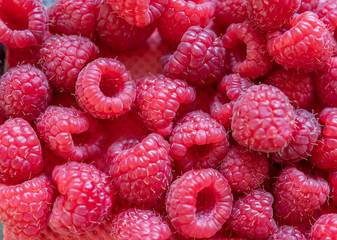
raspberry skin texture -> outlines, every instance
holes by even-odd
[[[223,75],[226,69],[225,65],[226,57],[226,52],[221,41],[213,31],[209,29],[204,29],[198,26],[192,26],[185,32],[177,49],[172,55],[163,58],[163,71],[166,75],[184,80],[185,80],[191,84],[202,85],[210,84],[220,79]]]
[[[96,58],[98,52],[98,48],[89,38],[74,35],[68,36],[62,36],[54,35],[44,41],[40,50],[40,53],[42,69],[51,83],[58,91],[63,92],[63,91],[73,93],[75,88],[76,81],[80,72],[85,66],[86,64]]]
[[[66,164],[57,166],[52,173],[53,182],[55,183],[60,194],[56,199],[53,206],[51,214],[48,221],[49,227],[55,232],[70,235],[77,235],[94,229],[109,215],[114,199],[114,190],[109,176],[95,168],[94,166],[83,163],[74,162],[70,162]]]
[[[196,168],[215,168],[220,165],[221,160],[226,156],[229,147],[228,134],[222,125],[215,120],[208,114],[201,111],[194,111],[187,114],[178,121],[171,134],[169,142],[171,146],[170,154],[174,160],[176,160],[180,168],[183,172]]]
[[[234,73],[238,73],[241,77],[255,79],[266,75],[271,69],[273,65],[272,58],[269,54],[266,47],[266,34],[255,27],[252,23],[246,21],[242,23],[232,24],[227,28],[226,33],[222,38],[223,44],[227,51],[227,63],[230,69]]]
[[[326,28],[323,22],[319,20],[317,14],[310,12],[306,12],[292,18],[291,23],[291,29],[283,33],[277,30],[268,32],[267,37],[267,47],[268,51],[274,58],[275,62],[286,68],[292,68],[309,72],[315,71],[323,68],[327,61],[332,55],[335,48],[331,33]]]
[[[23,65],[18,67],[12,68],[1,77],[0,82],[0,107],[4,112],[6,117],[17,117],[22,118],[28,121],[33,121],[46,109],[51,99],[51,89],[45,75],[38,69],[29,65]]]
[[[228,99],[227,97],[220,93],[218,93],[214,95],[213,99],[210,104],[210,111],[211,117],[220,123],[228,130],[231,126],[231,120],[233,113],[233,106],[234,106],[233,102]]]
[[[237,142],[242,145],[254,150],[268,153],[273,152],[278,152],[287,146],[292,138],[295,127],[295,116],[293,108],[284,93],[277,88],[263,84],[252,86],[238,99],[233,108],[233,114],[231,126],[232,131],[232,135]]]
[[[331,190],[331,195],[332,199],[335,204],[337,203],[337,171],[334,171],[329,173],[329,182]]]
[[[53,186],[49,179],[44,175],[40,175],[40,176],[17,185],[9,186],[1,184],[0,187],[0,220],[4,223],[4,227],[10,229],[9,236],[10,237],[17,240],[34,240],[47,228],[47,219],[52,202],[53,192]]]
[[[246,5],[244,0],[217,0],[216,3],[216,8],[214,16],[214,23],[218,26],[222,28],[227,28],[230,24],[235,23],[240,23],[245,21],[247,17],[247,10]]]
[[[169,226],[156,212],[149,210],[145,210],[134,208],[130,208],[118,214],[115,218],[113,222],[112,228],[112,232],[113,240],[130,240],[128,239],[137,240],[149,239],[154,240],[165,240],[170,239],[171,233]]]
[[[173,226],[177,230],[183,235],[187,237],[203,238],[208,238],[212,236],[221,229],[223,224],[225,223],[229,216],[231,211],[233,198],[230,187],[226,179],[217,171],[213,169],[194,169],[185,173],[172,184],[167,194],[166,203],[166,210]]]
[[[5,58],[6,64],[6,70],[7,72],[10,68],[15,67],[22,65],[29,64],[39,69],[41,69],[39,62],[40,58],[39,52],[41,47],[41,43],[32,47],[20,48],[13,48],[7,47],[6,52],[6,60]]]
[[[302,0],[301,3],[301,5],[298,11],[296,12],[299,13],[303,13],[307,11],[311,11],[315,12],[318,6],[319,2],[319,0]]]
[[[1,42],[9,47],[16,48],[22,48],[34,46],[42,41],[47,31],[47,21],[48,17],[45,9],[41,0],[0,0],[0,42]]]
[[[326,214],[319,217],[312,227],[310,235],[310,239],[313,240],[322,240],[327,239],[336,240],[337,232],[336,226],[337,224],[337,214]]]
[[[172,173],[171,169],[172,165],[172,161],[169,155],[170,146],[161,135],[153,133],[148,136],[132,148],[122,151],[114,158],[108,156],[108,160],[110,163],[109,172],[114,181],[114,185],[119,191],[120,197],[134,203],[140,204],[153,201],[160,197],[170,184],[172,180]]]
[[[336,2],[332,0],[330,0],[323,2],[319,3],[318,7],[316,11],[317,14],[319,18],[320,19],[325,23],[328,29],[332,32],[334,32],[337,26],[337,4]]]
[[[300,231],[293,227],[284,225],[285,226],[281,226],[278,232],[270,236],[269,237],[267,240],[285,240],[283,239],[292,240],[307,240],[307,239]]]
[[[231,75],[227,75],[222,78],[218,85],[218,91],[224,94],[226,94],[231,101],[235,101],[242,95],[253,85],[248,79],[240,77],[240,75],[238,74],[229,74]]]
[[[214,16],[215,8],[215,3],[210,0],[199,0],[195,1],[189,0],[168,0],[165,10],[162,15],[158,20],[158,28],[160,35],[164,41],[170,44],[177,45],[180,43],[181,39],[186,31],[192,26],[199,26],[203,28],[207,26],[210,20]]]

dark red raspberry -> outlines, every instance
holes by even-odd
[[[112,233],[113,239],[124,240],[142,240],[146,239],[157,240],[165,240],[170,239],[171,233],[169,226],[156,212],[149,210],[143,210],[135,208],[131,208],[118,214],[115,218],[113,222],[112,229]]]
[[[67,160],[54,154],[47,146],[43,145],[41,147],[42,151],[42,155],[44,168],[43,170],[44,174],[50,177],[52,176],[52,172],[57,165],[59,165],[63,164],[67,162]]]
[[[298,11],[296,12],[301,13],[308,11],[312,11],[315,12],[315,10],[316,10],[320,0],[302,0],[301,3],[301,5]]]
[[[334,32],[337,26],[337,2],[334,0],[326,0],[328,1],[324,1],[320,2],[317,8],[316,12],[318,16],[326,25],[328,29],[332,32]]]
[[[83,163],[74,162],[70,162],[66,164],[57,166],[54,170],[52,175],[54,183],[55,183],[60,194],[56,199],[48,222],[53,231],[63,234],[74,235],[83,233],[87,231],[93,230],[109,215],[114,199],[114,190],[111,185],[111,180],[109,176],[98,170],[94,166]]]
[[[235,24],[231,24],[227,29],[226,33],[222,39],[224,46],[228,50],[227,53],[228,57],[227,63],[229,67],[232,72],[237,73],[242,77],[255,79],[263,76],[267,74],[272,67],[272,58],[267,51],[266,46],[266,34],[259,30],[251,23],[247,21],[246,22]]]
[[[40,54],[39,54],[41,46],[40,44],[37,45],[32,47],[20,48],[13,48],[7,47],[6,52],[6,70],[8,71],[10,68],[15,67],[26,64],[29,64],[36,67],[40,69],[41,68],[39,62],[40,58]]]
[[[98,5],[99,0],[59,0],[53,3],[49,8],[47,12],[49,16],[49,29],[51,33],[62,35],[62,34],[69,35],[78,35],[86,37],[90,37],[94,34],[95,28],[96,19],[95,12]]]
[[[230,101],[227,97],[220,93],[216,93],[218,94],[215,94],[213,99],[210,104],[210,107],[211,117],[216,120],[220,123],[226,128],[230,128],[231,126],[231,119],[233,114],[233,110],[234,102],[230,102]]]
[[[238,74],[231,74],[223,77],[220,82],[218,86],[218,91],[222,93],[227,95],[230,100],[235,101],[242,95],[253,85],[248,79],[240,77],[240,75]]]
[[[76,97],[80,107],[85,111],[89,113],[96,118],[105,119],[113,118],[121,115],[130,110],[133,103],[136,97],[136,84],[132,79],[129,72],[126,70],[124,65],[115,59],[105,58],[99,58],[89,63],[79,74],[76,84]]]
[[[233,108],[233,114],[231,126],[232,131],[232,135],[238,143],[251,149],[257,151],[268,152],[266,153],[280,151],[288,145],[292,137],[295,126],[295,115],[292,107],[284,93],[275,87],[262,84],[252,86],[238,99]]]
[[[222,125],[215,120],[208,114],[201,111],[195,111],[187,114],[181,119],[178,122],[172,132],[170,137],[171,151],[171,155],[173,159],[177,160],[179,166],[181,170],[186,171],[196,168],[215,168],[220,165],[221,160],[226,156],[229,147],[228,134]]]
[[[49,106],[44,113],[41,114],[36,123],[38,135],[55,154],[64,158],[76,161],[82,161],[94,156],[100,152],[103,143],[106,137],[102,131],[99,124],[94,120],[79,110],[71,108],[58,107],[54,106]]]
[[[295,228],[290,226],[285,225],[279,228],[278,232],[277,232],[270,236],[267,240],[307,240],[307,239],[299,230]]]
[[[0,108],[0,125],[4,123],[6,119],[6,116],[5,118],[4,114]]]
[[[329,176],[329,180],[331,191],[331,195],[332,199],[335,204],[337,203],[337,171],[332,171],[334,172],[330,172]]]
[[[226,56],[226,52],[221,41],[211,29],[204,29],[198,26],[192,26],[185,32],[177,49],[172,55],[163,57],[163,72],[169,76],[185,80],[192,84],[203,85],[210,84],[220,79],[223,75],[226,69],[225,64]]]
[[[0,185],[0,220],[4,223],[4,227],[11,231],[8,232],[10,238],[18,240],[34,240],[47,228],[47,219],[52,202],[53,190],[53,186],[49,179],[44,175],[32,179],[21,184],[12,186]]]
[[[291,29],[283,33],[280,30],[270,31],[267,36],[267,48],[269,52],[274,58],[276,62],[286,68],[293,68],[310,72],[321,69],[332,55],[335,48],[331,33],[326,28],[323,22],[319,20],[317,15],[312,12],[306,12],[292,18],[291,23]]]
[[[0,7],[0,42],[1,42],[9,47],[18,48],[23,48],[27,47],[34,46],[42,41],[47,31],[47,14],[41,0],[2,0]]]
[[[245,1],[243,0],[217,0],[216,3],[216,8],[214,16],[214,23],[218,26],[222,28],[227,28],[230,24],[235,23],[240,23],[245,21],[247,17],[247,13]]]
[[[166,210],[173,226],[182,234],[187,237],[208,238],[214,235],[219,230],[229,217],[232,207],[232,203],[233,199],[230,187],[227,181],[220,173],[213,169],[194,169],[185,173],[171,185],[167,195],[166,204]]]
[[[337,221],[337,214],[326,214],[321,216],[320,216],[312,227],[310,237],[311,240],[323,240],[328,239],[335,240],[337,235],[337,227],[336,229]]]
[[[42,68],[52,85],[59,91],[74,92],[76,81],[81,70],[87,63],[96,58],[98,51],[97,47],[89,38],[74,35],[68,36],[62,36],[54,35],[44,41],[40,50],[40,53]]]

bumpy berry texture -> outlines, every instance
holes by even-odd
[[[337,26],[337,5],[336,1],[332,0],[327,0],[329,1],[323,1],[319,4],[317,9],[316,12],[318,16],[326,25],[328,29],[332,32],[334,32]]]
[[[60,194],[55,200],[48,223],[50,228],[54,231],[63,234],[74,235],[93,230],[109,215],[114,199],[114,190],[109,176],[98,170],[94,166],[83,163],[70,162],[66,164],[57,166],[54,170],[52,176],[54,184],[55,183]]]
[[[330,172],[329,177],[329,182],[331,190],[331,195],[332,199],[335,204],[337,203],[337,171],[332,171],[334,172]]]
[[[136,97],[136,84],[132,79],[129,72],[126,70],[124,65],[115,59],[105,58],[99,58],[90,63],[80,72],[76,85],[76,97],[80,107],[86,112],[87,112],[96,118],[105,119],[110,119],[121,115],[130,110],[133,103]]]
[[[230,101],[227,97],[220,93],[216,93],[218,94],[215,94],[211,102],[210,103],[210,113],[212,118],[216,120],[223,125],[226,129],[230,128],[231,120],[233,113],[233,102]]]
[[[321,69],[332,55],[335,48],[331,33],[327,29],[322,21],[320,21],[315,13],[311,12],[306,12],[292,18],[291,23],[291,29],[283,33],[278,30],[268,32],[267,37],[267,47],[268,51],[274,58],[276,62],[286,68],[292,68],[309,72]]]
[[[155,212],[150,210],[143,210],[135,208],[130,208],[130,209],[123,211],[116,216],[113,222],[112,229],[113,240],[130,240],[128,239],[137,240],[149,239],[158,240],[163,240],[170,239],[171,235],[171,231],[168,224]]]
[[[20,184],[12,186],[0,185],[0,220],[4,223],[5,227],[9,230],[8,234],[11,238],[19,240],[34,240],[47,228],[47,219],[52,202],[53,192],[53,186],[49,179],[44,175],[40,176]]]
[[[246,20],[247,16],[246,4],[245,4],[244,0],[217,0],[216,3],[216,8],[214,16],[214,23],[218,26],[222,28],[227,28],[230,24],[235,23],[240,23]]]
[[[29,64],[40,69],[39,59],[40,59],[39,51],[40,51],[41,44],[39,44],[32,47],[20,48],[12,48],[8,47],[6,50],[6,70],[8,71],[10,68],[15,67],[26,64]]]
[[[319,3],[319,0],[302,0],[301,3],[301,5],[297,12],[300,13],[302,13],[308,11],[314,11],[314,13],[317,8]]]
[[[238,73],[242,77],[255,79],[263,76],[267,74],[272,67],[272,58],[267,51],[266,46],[266,34],[255,27],[252,23],[246,21],[242,23],[231,24],[227,29],[225,34],[222,39],[224,46],[227,50],[227,63],[230,69],[234,73]]]
[[[166,202],[166,210],[173,226],[177,230],[183,235],[187,237],[208,238],[212,236],[218,231],[219,231],[228,218],[231,212],[233,199],[230,187],[227,181],[220,173],[213,169],[194,169],[185,173],[172,184],[168,192]]]
[[[280,227],[279,231],[270,236],[267,240],[286,240],[284,239],[291,240],[307,240],[307,238],[297,229],[293,227],[285,225],[285,226]]]
[[[227,133],[223,126],[213,119],[212,119],[210,115],[201,111],[195,111],[187,114],[181,119],[177,123],[172,132],[169,141],[171,145],[171,157],[176,160],[181,170],[186,171],[196,168],[215,168],[220,165],[220,161],[224,158],[228,151],[229,145]]]
[[[59,91],[74,92],[76,80],[80,72],[85,65],[92,60],[95,59],[98,52],[97,46],[88,38],[74,35],[68,36],[62,36],[54,35],[44,41],[40,50],[42,69],[53,86]]]
[[[138,203],[139,204],[153,201],[160,197],[170,184],[172,180],[172,173],[171,169],[172,165],[172,161],[169,155],[170,146],[160,134],[150,134],[138,144],[128,149],[121,151],[114,159],[110,149],[110,154],[108,154],[108,160],[110,164],[109,169],[110,167],[109,173],[113,179],[114,185],[119,191],[120,197],[134,203]]]
[[[227,75],[222,78],[218,85],[218,91],[223,94],[226,94],[231,101],[235,101],[242,95],[253,85],[248,79],[240,77],[240,75],[238,74],[229,74],[231,75]]]
[[[42,41],[47,31],[47,14],[41,0],[5,0],[1,2],[0,11],[0,42],[1,42],[9,47],[18,48],[23,48],[27,47],[34,46]]]
[[[337,227],[336,229],[337,221],[337,214],[326,214],[321,216],[320,216],[312,227],[310,237],[311,240],[322,240],[327,239],[336,240],[337,232]]]
[[[232,135],[237,142],[242,145],[252,149],[252,150],[264,152],[276,152],[281,150],[289,144],[293,134],[295,126],[295,115],[292,107],[284,93],[275,87],[262,84],[252,86],[238,99],[233,108],[233,114],[231,126],[232,131]]]
[[[137,85],[136,103],[138,108],[140,111],[140,115],[146,125],[151,131],[159,133],[163,136],[167,136],[171,133],[173,126],[173,121],[180,106],[180,104],[188,104],[194,101],[196,96],[196,91],[185,82],[178,79],[173,79],[165,77],[162,74],[157,76],[148,76],[138,80]]]

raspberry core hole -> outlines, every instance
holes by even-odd
[[[201,218],[205,218],[212,214],[213,211],[215,207],[217,201],[214,193],[211,188],[205,188],[199,192],[197,196],[196,209],[196,217],[200,219]]]
[[[101,80],[100,85],[100,89],[103,94],[107,97],[116,97],[120,90],[121,85],[117,84],[116,83],[116,77],[111,75],[112,74],[103,74]]]
[[[72,134],[72,139],[75,147],[76,146],[82,146],[88,144],[92,138],[92,137],[89,131],[87,131],[82,133],[76,134]]]
[[[12,0],[3,0],[0,6],[0,17],[1,19],[8,28],[12,30],[23,30],[28,29],[28,26],[29,20],[27,12],[21,6],[17,4]]]
[[[233,52],[233,54],[237,62],[242,62],[246,60],[247,54],[247,47],[245,43],[241,41],[239,41],[236,48]]]
[[[213,143],[209,144],[201,145],[196,145],[196,144],[190,147],[188,150],[189,155],[192,155],[194,159],[197,159],[202,158],[208,155],[213,149]]]

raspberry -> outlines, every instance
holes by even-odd
[[[280,227],[279,231],[270,236],[267,240],[285,240],[283,239],[292,240],[305,240],[307,239],[300,231],[293,227],[284,225],[286,226],[284,226]]]
[[[325,23],[328,29],[332,32],[334,32],[336,27],[337,27],[337,5],[336,1],[332,0],[327,0],[329,1],[322,2],[319,4],[316,12],[319,18],[320,19]]]
[[[74,92],[75,84],[78,76],[81,70],[87,63],[96,58],[98,51],[97,46],[89,39],[84,37],[72,35],[70,36],[62,36],[54,35],[44,41],[40,50],[42,68],[52,85],[59,91]]]
[[[292,18],[291,23],[292,28],[284,33],[277,30],[269,32],[267,36],[267,48],[269,52],[274,58],[276,62],[286,68],[293,68],[309,72],[321,69],[325,64],[327,60],[331,57],[334,50],[334,43],[330,32],[326,28],[323,22],[319,20],[317,14],[310,12],[306,12]]]
[[[220,172],[228,181],[232,190],[232,191],[243,192],[248,192],[252,190],[262,184],[266,177],[269,169],[269,163],[266,154],[252,151],[242,146],[235,144],[230,147],[228,153],[224,159],[221,165]]]
[[[232,131],[232,135],[238,143],[251,149],[257,151],[268,152],[266,153],[280,151],[288,145],[292,137],[295,126],[295,115],[292,107],[284,93],[272,86],[262,84],[252,86],[238,99],[233,108],[233,114],[231,126]]]
[[[53,176],[52,175],[52,172],[57,165],[59,165],[63,164],[67,162],[67,160],[56,155],[46,146],[44,145],[41,146],[42,152],[43,163],[44,167],[43,172],[49,177]]]
[[[49,106],[44,113],[43,112],[37,120],[37,131],[39,136],[55,154],[61,157],[75,161],[82,161],[98,154],[105,139],[105,136],[97,123],[82,112],[76,109],[52,106]]]
[[[246,5],[244,0],[217,0],[216,3],[216,8],[214,16],[214,23],[218,26],[222,28],[227,28],[230,24],[235,23],[240,23],[245,21],[247,16],[247,12]]]
[[[32,47],[20,48],[13,48],[7,47],[6,52],[6,60],[5,58],[6,64],[6,70],[8,71],[10,68],[15,67],[26,64],[29,64],[36,67],[40,69],[40,65],[39,63],[40,57],[39,53],[41,46],[40,44],[37,45]]]
[[[314,115],[303,109],[299,109],[295,111],[295,120],[296,126],[293,135],[292,139],[289,143],[289,145],[279,152],[270,154],[273,161],[281,163],[294,163],[300,161],[309,157],[313,148],[316,143],[317,139],[321,136],[321,127]]]
[[[235,24],[231,24],[227,29],[226,33],[223,37],[222,40],[225,48],[227,48],[228,62],[229,67],[232,72],[237,73],[242,77],[255,79],[263,76],[267,74],[272,67],[272,58],[267,51],[266,46],[266,34],[260,30],[256,29],[252,23],[245,21],[246,22]]]
[[[158,29],[160,34],[163,39],[169,43],[174,44],[179,44],[182,37],[189,27],[194,26],[206,27],[213,16],[215,11],[215,4],[212,0],[168,0],[166,8],[162,15],[158,21]]]
[[[199,111],[195,111],[187,114],[178,122],[172,132],[170,137],[171,151],[171,155],[173,159],[177,160],[179,166],[184,172],[194,168],[215,168],[219,165],[221,160],[224,158],[228,151],[229,145],[227,133],[223,126],[219,124],[216,120],[212,119],[209,114]]]
[[[176,79],[172,79],[165,77],[162,74],[157,76],[151,76],[145,77],[137,81],[137,96],[136,100],[137,106],[140,111],[140,115],[146,125],[151,131],[156,132],[164,136],[168,136],[171,132],[173,127],[173,120],[180,105],[184,103],[187,104],[193,102],[196,96],[195,90],[183,81]]]
[[[314,11],[316,10],[319,3],[319,0],[302,0],[301,3],[301,5],[298,11],[296,12],[301,13],[308,11]]]
[[[185,80],[192,84],[203,85],[212,83],[220,79],[223,75],[226,69],[225,66],[225,55],[226,53],[221,41],[212,30],[202,28],[198,26],[192,26],[185,32],[177,49],[172,55],[166,56],[163,60],[163,71],[169,76]]]
[[[312,227],[310,237],[311,240],[321,240],[328,239],[335,240],[337,235],[337,227],[336,229],[337,221],[337,214],[326,214],[321,216],[320,216]]]
[[[144,210],[133,208],[131,208],[118,214],[113,221],[112,230],[113,239],[124,240],[130,240],[128,239],[137,240],[149,239],[154,240],[163,240],[170,239],[171,231],[168,225],[156,212],[149,210]]]
[[[203,237],[208,238],[214,235],[222,226],[228,218],[231,211],[233,198],[227,181],[220,173],[213,169],[194,169],[185,173],[171,185],[167,195],[166,204],[166,210],[172,224],[183,236],[201,238]]]
[[[50,6],[47,12],[49,16],[49,29],[51,33],[62,35],[62,34],[69,35],[80,35],[86,37],[90,37],[94,34],[96,21],[95,12],[98,5],[98,0],[58,0]]]
[[[52,201],[53,191],[53,187],[51,181],[44,175],[40,176],[20,184],[12,186],[0,185],[0,220],[4,222],[5,227],[9,230],[9,237],[18,240],[31,240],[35,239],[46,229],[47,219]]]
[[[230,128],[231,120],[233,113],[233,102],[229,102],[229,99],[225,96],[219,93],[214,95],[214,97],[210,104],[210,107],[211,117],[216,120],[220,123],[226,128]]]
[[[257,189],[250,192],[246,194],[235,202],[228,222],[232,230],[240,236],[249,238],[250,239],[264,239],[273,234],[278,230],[277,226],[273,218],[273,211],[272,204],[274,200],[271,194],[261,189]]]
[[[330,172],[329,177],[329,181],[331,189],[331,195],[332,199],[335,204],[337,203],[337,171],[332,171],[334,172]]]
[[[54,170],[52,176],[54,182],[57,186],[57,188],[61,195],[56,198],[49,220],[49,227],[54,231],[63,234],[74,235],[83,233],[87,231],[94,230],[109,214],[114,200],[113,196],[114,190],[111,185],[111,180],[109,176],[98,170],[94,166],[83,163],[70,162],[66,164],[57,166]]]
[[[240,75],[238,74],[231,74],[223,77],[220,82],[218,86],[219,91],[222,93],[227,95],[230,100],[235,101],[242,95],[253,85],[248,79],[240,77]]]
[[[41,0],[5,0],[1,2],[0,11],[0,42],[1,42],[9,47],[18,48],[23,48],[27,47],[34,46],[42,41],[47,31],[47,14]]]

